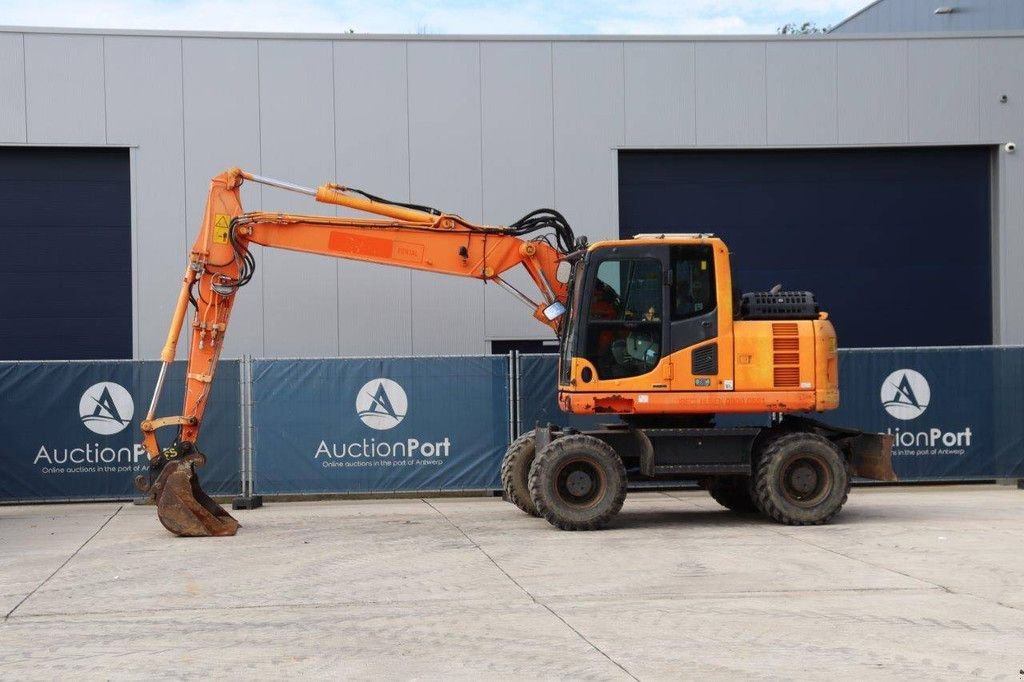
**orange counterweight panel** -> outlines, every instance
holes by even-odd
[[[816,411],[826,411],[836,409],[839,405],[839,388],[837,338],[833,325],[825,316],[813,322],[813,327],[815,331],[816,351],[816,362],[815,366],[816,380]]]

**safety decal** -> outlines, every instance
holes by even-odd
[[[215,219],[213,238],[216,243],[224,244],[228,243],[228,238],[230,219],[227,214],[216,214]]]

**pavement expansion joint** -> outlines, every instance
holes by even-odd
[[[5,623],[15,612],[20,607],[48,582],[79,554],[79,552],[95,538],[121,511],[124,507],[123,503],[101,524],[99,528],[82,543],[69,557],[38,585],[13,607],[3,618]]]
[[[325,610],[358,607],[413,608],[423,606],[449,605],[454,604],[460,606],[493,605],[493,598],[453,599],[448,596],[429,599],[405,600],[343,600],[327,602],[298,602],[294,601],[254,604],[210,605],[195,605],[156,607],[146,606],[146,612],[155,614],[164,613],[235,611],[249,611],[293,609],[298,610]],[[22,622],[32,620],[62,619],[70,617],[117,617],[123,615],[122,610],[98,611],[85,611],[78,610],[71,612],[61,612],[57,611],[14,616],[11,621]]]
[[[549,605],[539,600],[532,594],[510,574],[485,550],[457,524],[427,499],[421,500],[440,515],[454,528],[460,533],[479,551],[509,580],[535,603],[542,607],[575,634],[581,640],[619,669],[633,680],[640,680],[635,675],[590,640],[582,633],[569,623]]]
[[[850,560],[858,562],[870,567],[890,572],[932,586],[932,589],[940,590],[948,595],[970,597],[1017,611],[1024,611],[1019,607],[966,591],[958,591],[946,585],[919,577],[903,571],[881,564],[865,560],[813,542],[790,533],[775,529],[769,529],[773,532],[784,537],[790,538],[822,550]]]
[[[437,513],[450,525],[462,535],[469,543],[489,560],[491,564],[519,589],[535,603],[539,603],[537,599],[522,585],[501,566],[497,562],[497,561],[457,524],[433,504],[425,498],[421,500]]]
[[[923,583],[944,591],[950,594],[957,594],[953,590],[946,586],[896,569],[889,566],[876,563],[854,556],[839,551],[798,536],[792,533],[788,533],[778,529],[768,527],[768,531],[787,538],[792,539],[807,545],[849,560],[857,562],[870,567],[890,572],[915,581]]]

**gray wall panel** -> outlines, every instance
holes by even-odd
[[[186,172],[185,177],[187,223],[182,228],[189,246],[194,242],[205,208],[210,178],[233,166],[261,173],[260,152],[257,46],[256,40],[186,39],[182,40],[183,58],[183,88]],[[237,357],[242,354],[265,354],[263,330],[263,274],[258,267],[255,278],[236,295],[230,328],[223,352],[225,357]],[[242,188],[243,209],[251,211],[261,209],[260,186],[248,182]],[[173,299],[180,276],[165,286]],[[264,255],[264,249],[254,247],[259,266]],[[179,261],[184,265],[187,254],[182,253]],[[143,348],[144,358],[153,356]]]
[[[1024,268],[1020,267],[1024,259],[1024,211],[1024,156],[1020,151],[1010,155],[1000,149],[997,153],[998,162],[997,177],[998,183],[997,222],[998,231],[996,261],[997,293],[999,307],[996,341],[1009,344],[1021,344],[1024,340]]]
[[[334,42],[334,84],[337,181],[394,200],[409,201],[409,159],[406,45],[400,42],[346,42]],[[407,355],[412,353],[411,271],[352,261],[338,260],[339,354],[348,356]],[[354,212],[341,213],[364,218],[369,214]]]
[[[157,356],[162,347],[177,295],[176,285],[181,281],[188,246],[182,226],[186,224],[184,165],[181,40],[173,38],[107,37],[105,48],[105,73],[108,141],[112,144],[137,145],[134,155],[133,197],[135,208],[135,235],[134,268],[136,287],[134,294],[134,322],[137,342],[136,354],[145,357]]]
[[[938,143],[953,139],[976,139],[979,131],[978,60],[978,42],[971,40],[950,40],[946,41],[915,41],[908,44],[908,77],[909,129],[911,142]]]
[[[482,155],[482,220],[489,224],[508,224],[534,209],[554,205],[553,117],[551,107],[552,68],[550,43],[493,43],[481,45]],[[526,338],[549,338],[552,334],[546,327],[534,321],[531,309],[498,286],[487,285],[485,289],[486,338],[491,339]],[[536,301],[541,299],[536,287],[522,268],[517,267],[504,278]]]
[[[1002,148],[1007,141],[1021,144],[1024,139],[1024,52],[1024,39],[992,39],[979,41],[979,124],[981,141],[996,143],[995,159],[997,192],[993,215],[996,237],[994,241],[995,285],[997,316],[996,340],[1005,343],[1024,343],[1024,271],[1019,264],[1024,261],[1024,156],[1020,147],[1011,155]],[[1000,101],[1003,95],[1007,95],[1007,102]]]
[[[972,31],[1024,29],[1024,3],[1019,0],[962,0],[941,2],[937,0],[885,0],[866,8],[834,28],[834,32],[839,35],[850,34],[879,33]],[[951,14],[935,14],[934,10],[940,6],[955,8]]]
[[[0,108],[0,143],[7,142],[26,143],[26,120],[24,46],[24,37],[20,34],[0,34]]]
[[[766,78],[767,116],[767,142],[771,145],[818,145],[835,144],[837,136],[836,44],[824,42],[793,43],[768,43],[767,48]]]
[[[102,144],[106,141],[105,128],[103,37],[80,35],[45,35],[29,34],[24,37],[25,47],[27,126],[27,138],[30,143]]]
[[[717,43],[701,43],[696,46],[696,137],[698,145],[762,145],[766,143],[766,123],[765,44],[757,42]]]
[[[696,101],[695,66],[695,45],[691,43],[625,43],[624,48],[625,92],[625,145],[634,146],[693,145],[696,139],[695,122]]]
[[[1022,145],[1024,129],[1024,64],[1024,39],[994,39],[979,41],[979,62],[980,138],[984,141],[1014,141]],[[1003,95],[1007,95],[1007,102],[1000,101]]]
[[[330,85],[333,77],[333,53],[331,42],[260,40],[259,47],[260,137],[261,163],[264,174],[306,186],[316,186],[333,178],[335,171],[335,152],[334,95]],[[307,356],[333,356],[338,354],[338,265],[333,258],[274,249],[264,249],[258,257],[262,275],[265,312],[264,321],[265,354],[272,357]],[[307,214],[334,214],[333,208],[314,202],[312,197],[265,186],[262,191],[265,210]]]
[[[566,217],[579,235],[587,235],[592,240],[614,237],[618,235],[617,147],[624,145],[624,110],[623,45],[612,42],[575,43],[554,43],[553,48],[555,187],[555,205]]]
[[[839,111],[838,122],[839,142],[847,144],[905,143],[908,139],[907,94],[907,45],[905,41],[858,41],[838,43],[838,93]]]
[[[409,41],[358,37],[334,40],[263,38],[265,70],[261,81],[256,38],[113,35],[0,30],[0,143],[134,144],[133,198],[137,219],[138,355],[153,358],[159,350],[186,256],[202,215],[209,177],[232,165],[312,185],[330,178],[387,196],[424,202],[486,222],[505,223],[538,206],[551,205],[565,213],[579,233],[598,239],[617,235],[617,153],[619,147],[748,147],[800,145],[981,144],[1024,140],[1024,37],[842,40],[702,39],[473,40],[420,37]],[[257,249],[259,268],[252,284],[241,291],[224,354],[380,354],[482,352],[489,338],[545,338],[548,332],[503,291],[474,281]],[[1024,258],[1024,151],[1013,155],[996,154],[999,341],[1024,344],[1024,276],[1015,264]],[[247,183],[242,196],[247,210],[280,208],[331,214],[337,210]],[[178,73],[173,44],[181,43]]]
[[[480,85],[480,45],[472,42],[415,42],[408,44],[410,157],[410,194],[413,202],[434,206],[444,211],[456,213],[471,221],[480,221],[482,211]],[[413,352],[417,354],[462,354],[487,352],[484,340],[484,284],[476,280],[424,272],[413,272],[412,304]]]

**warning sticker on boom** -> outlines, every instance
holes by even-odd
[[[230,217],[226,214],[216,214],[213,234],[213,238],[216,243],[225,244],[228,242],[228,237],[230,221]]]

